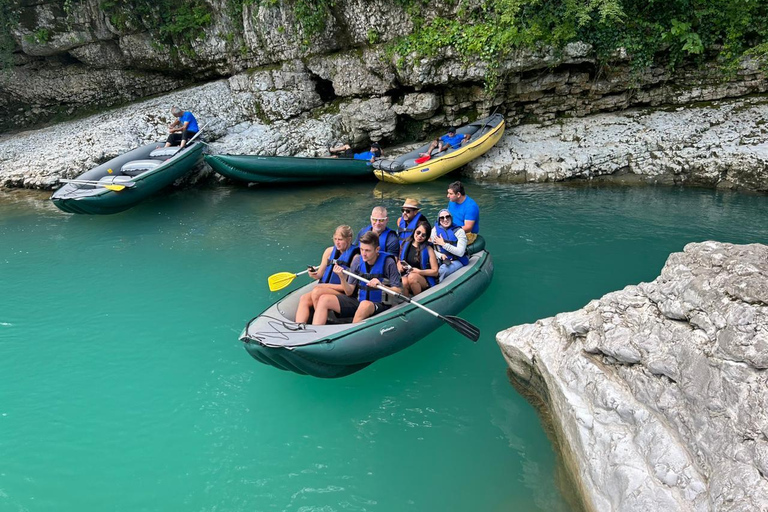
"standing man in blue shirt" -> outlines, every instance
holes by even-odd
[[[463,185],[460,181],[455,181],[448,186],[447,193],[447,197],[449,200],[448,209],[452,216],[454,223],[462,228],[467,235],[467,240],[470,244],[474,242],[479,232],[479,224],[480,216],[479,207],[475,201],[466,195]]]
[[[184,147],[189,139],[195,136],[199,130],[199,127],[196,119],[190,111],[183,111],[174,105],[171,109],[172,115],[177,118],[169,126],[169,135],[166,142],[165,147],[175,146],[180,143],[180,148]]]
[[[425,153],[421,153],[421,156],[430,156],[435,148],[438,148],[438,153],[451,148],[458,148],[465,143],[464,142],[470,138],[470,134],[457,134],[455,127],[452,126],[448,128],[447,134],[442,136],[438,139],[433,140],[428,149]]]

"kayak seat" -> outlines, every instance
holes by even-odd
[[[157,160],[135,160],[128,162],[122,166],[121,171],[123,175],[129,176],[133,177],[156,168],[164,162]]]
[[[109,175],[103,177],[99,179],[99,183],[108,184],[119,184],[132,181],[131,176],[121,175]]]
[[[171,146],[169,147],[160,147],[153,150],[149,155],[151,157],[170,157],[175,155],[179,150],[179,146]]]

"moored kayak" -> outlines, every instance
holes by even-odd
[[[262,363],[298,373],[327,378],[342,377],[360,370],[375,361],[406,348],[443,325],[443,321],[412,304],[404,302],[359,323],[341,323],[318,326],[298,324],[294,321],[300,296],[308,292],[315,286],[313,282],[290,293],[275,303],[247,324],[240,337],[250,355]],[[456,315],[484,292],[492,280],[493,264],[489,253],[483,250],[470,257],[469,264],[447,277],[444,281],[412,299],[442,315]]]
[[[369,161],[343,158],[299,157],[276,156],[240,155],[217,154],[219,155],[205,155],[206,162],[218,173],[225,177],[245,183],[279,184],[288,183],[334,182],[342,179],[359,179],[371,177],[371,166]]]
[[[421,161],[421,154],[426,152],[429,147],[429,143],[415,150],[391,160],[385,159],[378,160],[373,163],[374,175],[382,181],[403,184],[427,182],[434,180],[464,165],[485,153],[498,142],[504,132],[505,122],[502,114],[496,114],[461,127],[457,130],[457,134],[468,134],[472,137],[460,147],[449,149],[440,153],[435,152],[427,161]]]
[[[84,173],[54,192],[51,199],[58,208],[68,213],[91,214],[114,214],[133,207],[139,202],[172,183],[190,171],[201,159],[204,142],[193,142],[181,150],[177,147],[163,148],[161,143],[154,143],[139,147],[110,160]]]

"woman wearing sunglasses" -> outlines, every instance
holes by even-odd
[[[466,255],[467,237],[462,227],[453,223],[452,216],[448,209],[441,209],[438,215],[438,221],[431,234],[430,240],[435,247],[437,258],[441,260],[438,271],[440,283],[449,275],[468,263],[469,259]]]
[[[428,222],[424,221],[418,223],[412,233],[401,246],[400,259],[397,263],[398,269],[402,277],[403,288],[407,296],[415,296],[430,287],[435,285],[438,274],[438,265],[435,253],[431,246],[427,243],[430,227]]]

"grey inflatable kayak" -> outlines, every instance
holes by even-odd
[[[291,292],[249,322],[240,336],[248,353],[258,361],[284,370],[325,378],[342,377],[360,370],[377,360],[402,350],[444,325],[443,321],[412,304],[404,302],[359,323],[339,323],[320,326],[297,324],[294,320],[300,296],[316,286],[314,282]],[[493,264],[490,254],[485,249],[471,256],[469,264],[451,275],[442,282],[412,299],[442,315],[456,315],[483,293],[493,278]]]

